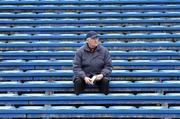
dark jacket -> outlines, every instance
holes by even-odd
[[[95,52],[90,52],[90,49],[89,49],[87,44],[85,44],[76,51],[73,63],[73,70],[75,78],[75,77],[79,77],[84,79],[85,76],[89,77],[94,75],[102,73],[104,77],[108,77],[111,74],[112,70],[112,63],[110,54],[107,48],[104,47],[99,44],[96,49]]]

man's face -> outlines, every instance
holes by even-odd
[[[87,38],[87,42],[89,46],[89,47],[94,48],[98,45],[99,39],[98,37],[89,37],[91,38]]]

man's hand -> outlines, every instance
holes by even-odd
[[[94,75],[91,79],[91,83],[93,86],[95,79],[96,81],[96,75]]]
[[[96,80],[99,81],[103,78],[103,74],[98,74],[100,75],[96,75]]]
[[[92,83],[91,84],[91,79],[89,77],[85,77],[84,79],[86,84],[91,85]]]

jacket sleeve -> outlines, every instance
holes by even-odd
[[[101,72],[101,75],[102,73],[104,77],[106,77],[110,75],[112,71],[112,63],[110,54],[108,50],[106,50],[105,55],[105,65]]]
[[[81,52],[80,51],[76,51],[75,56],[73,62],[73,71],[75,75],[76,76],[84,79],[84,78],[86,75],[84,71],[83,71],[81,67],[82,67],[82,62],[81,64],[82,59],[81,56]]]

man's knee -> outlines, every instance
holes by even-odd
[[[85,87],[85,84],[84,80],[80,78],[76,78],[75,80],[74,78],[74,90],[77,95],[83,91]]]
[[[101,82],[101,86],[105,88],[109,88],[109,82],[108,78],[103,78]]]
[[[109,79],[106,77],[102,78],[99,82],[95,83],[98,85],[100,92],[105,93],[103,94],[108,94],[109,92]]]

